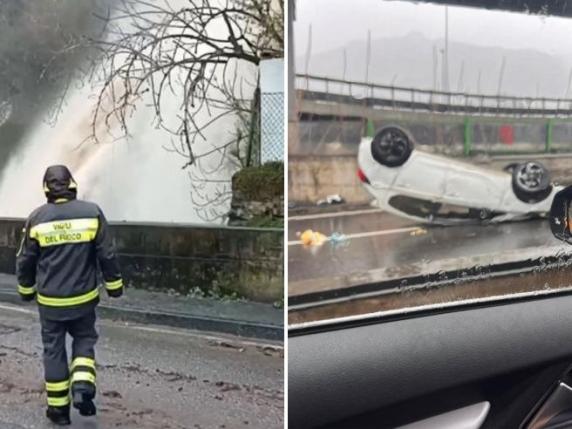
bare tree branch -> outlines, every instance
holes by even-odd
[[[167,0],[117,0],[113,14],[100,16],[106,21],[107,38],[92,41],[101,53],[100,69],[102,80],[91,125],[91,140],[100,142],[102,125],[109,132],[119,129],[125,137],[129,135],[129,121],[141,100],[151,103],[154,114],[153,124],[170,136],[171,144],[169,150],[186,158],[181,168],[189,170],[192,202],[210,220],[221,217],[230,198],[230,181],[220,180],[221,172],[234,170],[239,166],[255,162],[259,138],[259,101],[258,76],[251,82],[241,76],[241,70],[258,66],[262,58],[283,57],[284,1],[264,0],[187,0],[184,6],[175,7]],[[231,121],[235,130],[221,142],[208,141],[209,132],[221,126],[222,121]],[[177,100],[180,112],[173,118],[172,109],[166,109],[166,102]]]

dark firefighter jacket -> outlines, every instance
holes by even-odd
[[[64,166],[54,166],[48,168],[44,177],[44,191],[49,202],[35,210],[28,219],[25,225],[22,242],[17,257],[18,291],[23,299],[30,300],[36,297],[42,311],[50,318],[63,319],[78,317],[84,310],[93,308],[99,301],[98,277],[98,266],[100,267],[105,287],[109,295],[116,297],[123,293],[123,283],[113,245],[109,235],[107,222],[101,210],[96,204],[76,199],[77,186],[69,170]]]

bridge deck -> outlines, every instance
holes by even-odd
[[[302,101],[301,113],[316,113],[303,109],[313,108],[312,102],[327,105],[357,106],[372,109],[400,111],[414,111],[456,115],[525,117],[550,118],[556,117],[567,118],[572,117],[572,99],[515,97],[503,95],[476,94],[435,91],[423,89],[400,87],[343,80],[325,77],[305,75],[297,75],[298,99]]]
[[[423,2],[446,5],[472,7],[488,9],[528,13],[566,17],[572,17],[572,5],[566,0],[477,0],[419,0]]]

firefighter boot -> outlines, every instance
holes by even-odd
[[[72,388],[73,406],[79,411],[80,415],[85,416],[92,416],[96,415],[96,407],[93,401],[95,394],[93,386],[88,383],[79,381],[75,382]]]
[[[54,424],[60,426],[65,426],[71,424],[70,415],[70,409],[69,405],[62,407],[58,407],[48,406],[46,413],[46,417]]]

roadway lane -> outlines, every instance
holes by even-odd
[[[552,248],[561,244],[551,235],[547,220],[535,220],[497,224],[446,227],[422,225],[388,214],[377,209],[365,209],[355,213],[345,212],[304,216],[295,216],[289,219],[289,282],[360,273],[381,268],[395,268],[420,263],[465,257],[499,254],[503,251],[525,249],[537,249],[544,246]],[[296,243],[297,233],[309,228],[330,235],[335,232],[347,235],[350,240],[341,244],[326,243],[322,246],[306,248]]]
[[[310,215],[290,216],[289,220],[288,241],[297,240],[297,233],[301,232],[307,229],[312,229],[329,235],[334,232],[349,234],[376,231],[397,229],[407,227],[415,226],[414,222],[409,220],[388,214],[377,208],[365,208],[349,211],[344,211],[329,213],[319,213]]]
[[[266,428],[280,428],[283,424],[283,364],[282,349],[239,341],[235,338],[215,338],[187,331],[145,326],[138,326],[109,321],[100,321],[100,342],[98,350],[98,415],[96,419],[86,419],[74,414],[71,428],[86,429],[107,429],[116,427],[136,429]],[[7,429],[51,428],[44,416],[45,401],[41,363],[40,327],[33,307],[16,307],[0,304],[0,427]]]

